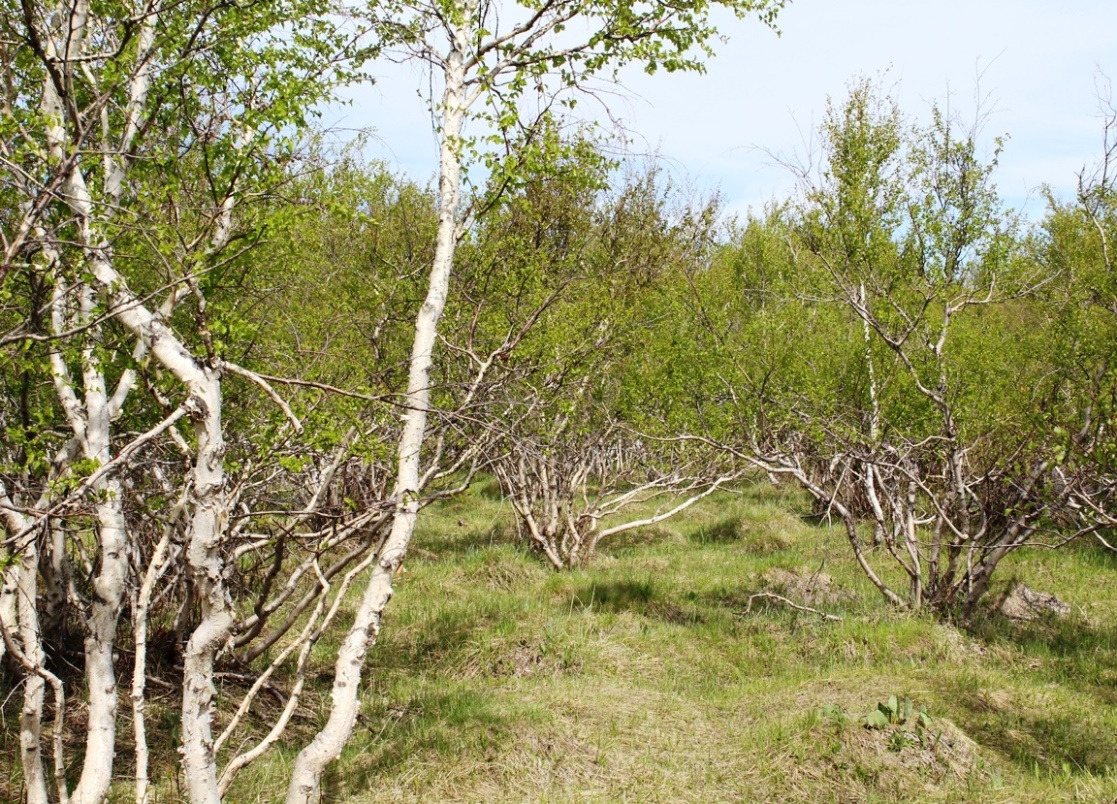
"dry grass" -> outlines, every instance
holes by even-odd
[[[429,510],[388,614],[382,640],[369,658],[363,709],[352,744],[325,779],[327,802],[865,802],[1097,802],[1117,800],[1117,628],[1110,613],[1117,609],[1116,560],[1087,544],[1058,554],[1034,550],[1007,561],[999,590],[1016,578],[1072,604],[1071,617],[1019,623],[991,614],[965,627],[888,609],[850,560],[843,537],[798,516],[795,499],[760,487],[712,498],[680,519],[602,547],[602,556],[590,568],[556,575],[513,540],[506,507],[482,492]],[[291,759],[319,716],[309,711],[287,743],[245,773],[227,800],[244,804],[281,800]],[[894,693],[926,706],[933,720],[927,729],[896,723],[882,729],[867,729],[864,716]],[[766,589],[843,617],[838,623],[762,600],[747,608],[748,595]],[[173,784],[160,787],[161,800],[174,801]],[[317,660],[329,669],[329,645]]]
[[[1087,548],[1065,555],[1025,554],[1007,572],[1072,602],[1077,612],[1069,621],[1013,624],[995,616],[966,629],[887,609],[848,559],[841,536],[798,517],[790,499],[760,488],[711,500],[688,516],[602,546],[602,555],[590,569],[554,575],[518,546],[476,534],[464,550],[412,562],[374,661],[366,731],[331,775],[330,801],[708,802],[713,801],[859,802],[864,801],[1104,801],[1117,797],[1117,714],[1110,699],[1117,670],[1117,644],[1090,613],[1089,599],[1112,568]],[[891,694],[907,695],[931,711],[931,728],[866,729],[863,716]],[[836,624],[776,605],[744,607],[749,594],[766,588],[844,617]],[[419,540],[445,545],[447,519],[433,511]]]

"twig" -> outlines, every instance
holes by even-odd
[[[753,602],[757,599],[766,599],[781,603],[790,607],[796,610],[815,614],[828,621],[840,622],[843,618],[840,616],[827,613],[814,608],[798,604],[785,597],[769,592],[759,592],[749,596],[748,602],[741,616],[747,615],[751,613]]]
[[[227,361],[222,365],[230,372],[249,380],[259,386],[281,410],[297,433],[302,433],[304,429],[303,425],[287,403],[274,389],[269,383],[265,377],[253,371]]]

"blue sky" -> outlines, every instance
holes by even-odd
[[[985,139],[1009,135],[995,180],[1007,202],[1035,219],[1044,209],[1035,189],[1046,182],[1063,198],[1072,195],[1078,169],[1100,157],[1102,122],[1097,89],[1106,74],[1117,83],[1117,1],[1065,0],[1059,4],[1034,0],[939,0],[930,4],[899,0],[794,0],[781,14],[779,37],[754,21],[727,20],[718,26],[728,38],[703,74],[646,76],[634,69],[622,74],[622,87],[608,99],[611,114],[625,123],[635,153],[658,152],[677,177],[704,191],[720,190],[732,211],[741,212],[790,193],[794,182],[787,170],[774,164],[770,152],[787,157],[806,154],[811,133],[821,120],[829,95],[839,100],[853,77],[882,75],[906,114],[925,119],[932,102],[947,103],[966,121],[983,111]],[[430,82],[418,66],[376,66],[377,84],[354,91],[354,105],[329,111],[326,120],[341,128],[374,128],[366,153],[420,180],[432,179],[437,163],[437,149],[422,94]]]

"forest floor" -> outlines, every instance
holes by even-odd
[[[1070,615],[1014,622],[990,607],[966,625],[891,609],[855,566],[841,531],[800,517],[802,499],[762,485],[710,499],[676,519],[603,545],[588,569],[555,574],[516,541],[510,510],[486,488],[428,509],[396,589],[380,643],[370,656],[363,709],[354,740],[326,778],[326,802],[884,802],[903,801],[1032,802],[1117,801],[1117,559],[1088,541],[1060,551],[1028,548],[1003,562],[990,602],[994,605],[1018,579],[1071,605]],[[280,799],[293,745],[245,773],[230,801],[270,801]],[[895,700],[890,721],[872,729],[865,716],[888,709]],[[771,593],[812,611],[757,593]]]
[[[712,496],[676,518],[605,543],[588,569],[553,573],[516,538],[512,513],[491,484],[426,509],[367,668],[363,704],[353,740],[325,777],[324,803],[395,802],[1117,802],[1117,558],[1092,542],[1022,551],[1003,561],[988,605],[969,623],[891,609],[856,566],[841,529],[804,517],[805,500],[764,484]],[[293,756],[319,725],[327,704],[334,645],[318,644],[314,675],[285,743],[243,772],[225,799],[232,804],[282,802]],[[177,708],[170,695],[149,705],[156,802],[182,802],[176,753]],[[996,608],[1017,580],[1069,603],[1069,615],[1010,620]],[[19,791],[16,763],[18,694],[5,695],[0,788]],[[262,696],[251,719],[260,735],[268,730],[280,705]],[[134,801],[129,785],[120,785],[111,801]],[[122,744],[117,757],[126,765],[130,751]],[[243,685],[230,673],[219,683]],[[869,555],[884,567],[886,554]]]

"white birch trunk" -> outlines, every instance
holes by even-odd
[[[133,713],[133,729],[135,744],[135,804],[146,804],[149,800],[149,755],[146,733],[146,697],[145,693],[148,610],[155,584],[163,574],[170,545],[170,529],[168,528],[154,551],[142,585],[132,604],[134,657],[131,694]]]
[[[868,319],[869,314],[865,286],[863,280],[858,287],[858,302],[860,306],[864,351],[868,377],[868,390],[870,406],[869,417],[869,437],[872,449],[876,450],[880,436],[880,412],[872,348],[872,334]],[[875,481],[875,469],[873,463],[863,462],[864,482],[866,494],[873,509],[874,517],[873,544],[879,546],[885,541],[885,520],[878,499]]]
[[[152,355],[186,387],[189,395],[185,405],[195,430],[197,449],[192,475],[193,509],[187,537],[186,558],[200,599],[201,619],[186,646],[184,658],[182,716],[182,756],[189,801],[218,803],[217,773],[212,734],[214,699],[213,671],[217,652],[228,643],[235,618],[225,583],[225,562],[222,551],[228,518],[226,510],[220,367],[201,366],[155,314],[140,304],[104,256],[103,246],[86,250],[93,272],[108,298],[112,315],[136,336],[145,340]],[[87,243],[95,243],[91,232],[87,232]]]
[[[224,444],[222,431],[220,368],[200,365],[163,322],[135,297],[110,262],[109,250],[92,225],[93,205],[82,174],[74,169],[66,183],[66,200],[79,219],[79,230],[87,263],[109,303],[109,312],[136,337],[145,341],[152,356],[185,386],[189,395],[185,405],[194,425],[198,448],[192,475],[194,511],[188,531],[186,557],[201,600],[201,621],[187,644],[184,660],[182,716],[183,763],[189,797],[192,802],[218,802],[216,764],[212,749],[213,667],[216,653],[228,641],[233,623],[233,614],[224,580],[224,561],[221,551],[227,524],[224,494]]]
[[[168,328],[132,294],[111,263],[110,250],[94,224],[94,205],[83,176],[75,165],[65,184],[65,199],[78,220],[79,233],[87,263],[109,304],[109,313],[145,344],[153,357],[185,386],[189,396],[186,405],[196,433],[197,451],[192,474],[193,512],[187,538],[186,559],[200,597],[201,621],[188,642],[184,658],[182,714],[182,757],[188,795],[192,802],[219,802],[216,767],[213,749],[212,726],[214,702],[213,670],[216,653],[228,642],[234,619],[224,580],[225,562],[221,551],[227,526],[224,491],[224,444],[222,432],[220,366],[202,366]],[[98,722],[108,722],[109,694],[100,701],[104,715]],[[233,204],[227,202],[222,209],[220,225],[225,226]],[[95,664],[107,658],[111,671],[111,644],[106,654],[94,654]],[[101,618],[107,625],[110,612],[106,605]],[[112,555],[127,564],[122,549]],[[115,717],[115,685],[110,696]],[[51,137],[62,137],[57,130]],[[103,405],[106,416],[110,406]],[[110,540],[118,537],[110,532]]]
[[[35,670],[43,665],[44,657],[37,609],[38,553],[36,540],[37,531],[18,509],[0,480],[0,507],[9,538],[5,540],[15,560],[5,573],[5,583],[12,583],[11,610],[3,613],[1,641],[7,649],[7,640],[11,640],[13,657],[22,665],[26,674],[20,717],[20,759],[26,804],[47,804],[49,799],[42,753],[42,721],[45,681]]]
[[[439,219],[436,248],[430,275],[427,296],[417,315],[401,436],[399,441],[395,515],[390,533],[373,568],[352,627],[338,651],[330,714],[327,724],[297,756],[286,800],[288,804],[308,804],[319,799],[321,777],[327,766],[337,758],[350,736],[357,715],[359,686],[366,655],[379,634],[383,612],[392,596],[392,576],[404,558],[413,533],[419,507],[420,455],[426,428],[429,399],[429,380],[438,323],[445,306],[457,237],[461,168],[461,134],[466,102],[464,57],[469,45],[467,24],[472,6],[455,8],[460,15],[454,24],[450,53],[445,64],[439,194]]]
[[[88,721],[82,772],[72,800],[77,804],[98,804],[106,798],[111,783],[115,748],[117,686],[113,663],[113,652],[119,615],[130,572],[127,536],[120,483],[114,476],[106,475],[92,483],[98,525],[99,549],[98,573],[93,580],[92,600],[86,623],[85,652],[85,673],[88,689]],[[57,390],[68,419],[86,457],[103,464],[111,460],[111,407],[99,354],[100,328],[94,325],[84,333],[86,344],[81,356],[85,404],[79,404],[61,355],[56,350],[50,354]],[[82,51],[89,8],[87,0],[80,0],[69,10],[62,4],[56,20],[65,20],[65,29],[48,38],[46,46],[49,55],[64,54],[65,64],[72,67]],[[56,159],[65,151],[66,134],[61,126],[62,102],[49,75],[44,81],[42,107],[52,119],[47,132],[48,146]],[[75,164],[68,178],[66,200],[82,222],[82,230],[88,233],[88,220],[94,211],[81,174]],[[56,333],[60,333],[70,321],[63,310],[67,302],[60,276],[53,299],[52,319]],[[93,288],[82,286],[76,324],[87,327],[95,317]]]
[[[127,534],[120,481],[110,473],[95,481],[90,489],[94,496],[99,544],[99,570],[93,581],[90,611],[86,622],[85,651],[85,675],[88,688],[88,715],[85,751],[81,775],[72,797],[73,804],[100,804],[108,794],[114,761],[117,705],[117,685],[113,662],[113,653],[120,610],[130,573]],[[98,356],[99,326],[86,332],[87,343],[82,355],[84,390],[83,450],[86,457],[102,465],[112,460],[110,414],[104,374]],[[85,325],[95,316],[93,290],[87,286],[83,288],[79,323]]]
[[[191,389],[190,406],[198,445],[194,473],[194,510],[187,541],[186,556],[200,599],[201,620],[187,644],[184,657],[182,716],[182,756],[189,800],[195,804],[216,804],[220,801],[212,732],[214,705],[214,664],[217,652],[229,642],[234,624],[234,614],[224,580],[225,564],[222,548],[227,527],[224,491],[224,444],[221,426],[221,399],[220,376],[215,369],[206,368]]]
[[[14,559],[14,551],[6,547],[3,554],[5,568],[0,576],[0,633],[15,634],[17,627],[16,607],[20,570],[19,562]],[[0,638],[0,661],[2,661],[6,650],[6,642]]]
[[[45,686],[45,679],[29,670],[24,685],[24,693],[20,719],[20,741],[22,770],[26,804],[48,804],[49,799],[42,753],[42,720]],[[32,529],[17,546],[20,570],[17,591],[18,631],[21,649],[27,660],[36,667],[41,667],[45,658],[42,645],[36,606],[37,595],[38,553],[36,543],[36,533]]]
[[[95,485],[95,493],[102,495],[103,502],[97,505],[101,545],[100,556],[100,570],[93,582],[93,600],[85,640],[85,674],[88,687],[88,720],[84,758],[81,775],[72,797],[74,804],[99,804],[107,796],[111,782],[114,758],[118,689],[113,663],[113,654],[121,605],[129,577],[127,534],[121,504],[121,487],[116,477]]]

